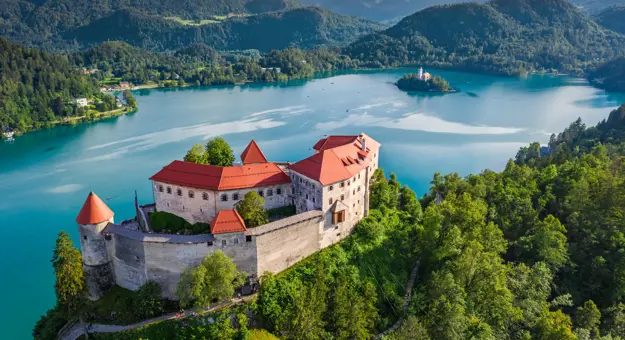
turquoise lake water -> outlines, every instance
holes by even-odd
[[[295,161],[311,154],[314,143],[328,134],[355,134],[365,132],[382,143],[380,166],[396,173],[401,181],[422,195],[427,189],[434,172],[459,172],[462,176],[488,168],[500,171],[521,146],[533,141],[547,142],[552,132],[559,132],[580,116],[589,125],[594,125],[625,100],[625,94],[609,94],[589,86],[582,80],[567,77],[533,76],[527,79],[512,79],[434,70],[462,92],[447,95],[409,94],[399,91],[393,84],[407,69],[352,74],[282,85],[255,85],[236,87],[143,90],[134,92],[140,107],[137,113],[94,123],[35,132],[18,138],[13,144],[0,143],[0,228],[2,243],[0,250],[0,327],[4,339],[29,339],[34,322],[54,303],[54,279],[50,260],[57,232],[64,229],[77,241],[77,229],[74,220],[89,191],[94,190],[116,214],[117,221],[132,217],[134,191],[138,192],[140,203],[149,203],[152,199],[149,177],[174,159],[181,159],[192,144],[220,135],[224,136],[238,155],[251,139],[255,139],[269,159],[277,161]]]

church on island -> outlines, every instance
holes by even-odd
[[[429,81],[432,77],[430,73],[424,71],[423,67],[420,67],[418,71],[418,79],[425,82]]]
[[[181,274],[188,267],[197,266],[207,254],[220,250],[230,257],[239,269],[248,273],[250,282],[254,282],[265,272],[278,273],[304,258],[345,238],[362,218],[368,214],[370,180],[378,165],[380,144],[363,133],[355,136],[329,136],[318,141],[314,146],[314,154],[293,164],[269,161],[255,141],[251,141],[241,155],[241,165],[219,166],[173,161],[151,177],[154,203],[140,206],[136,197],[134,202],[136,214],[134,218],[115,223],[114,214],[94,192],[90,193],[77,217],[83,261],[90,299],[99,300],[114,284],[134,291],[150,279],[161,286],[165,297],[172,299]],[[294,206],[296,214],[249,229],[235,207],[249,191],[255,191],[264,199],[265,209]],[[191,235],[158,233],[151,228],[149,215],[155,211],[172,213],[192,224],[202,222],[210,225],[210,233]]]

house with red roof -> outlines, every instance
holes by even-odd
[[[276,164],[267,160],[257,143],[252,140],[241,155],[242,165],[224,166],[218,166],[199,164],[175,160],[150,178],[153,183],[153,195],[157,211],[168,212],[184,218],[190,223],[204,222],[209,223],[221,210],[232,210],[243,198],[247,192],[254,190],[265,199],[265,209],[282,207],[290,204],[289,194],[291,181],[288,175]]]
[[[324,215],[324,224],[320,232],[321,237],[320,241],[322,249],[339,241],[349,234],[360,220],[368,214],[369,200],[369,184],[373,173],[378,167],[380,143],[363,133],[356,136],[332,136],[319,140],[314,146],[315,154],[290,166],[289,170],[292,183],[293,200],[298,213],[314,210],[321,210]]]

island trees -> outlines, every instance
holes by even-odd
[[[180,300],[180,304],[185,307],[190,306],[198,308],[206,308],[214,301],[224,301],[233,298],[235,288],[243,284],[247,273],[238,271],[231,258],[224,254],[220,249],[211,254],[207,254],[205,258],[201,261],[200,265],[194,268],[189,268],[183,272],[175,293]]]
[[[420,79],[417,74],[406,74],[398,80],[396,84],[399,89],[410,91],[433,92],[449,92],[453,91],[449,84],[446,80],[439,76],[435,76],[431,78],[427,79]]]
[[[256,191],[251,191],[246,193],[242,201],[239,202],[236,207],[238,213],[242,217],[245,222],[246,227],[250,228],[265,224],[268,222],[267,214],[264,208],[264,200]]]
[[[202,144],[194,144],[192,148],[187,153],[184,158],[185,161],[200,164],[207,164],[219,166],[231,166],[235,159],[232,149],[226,141],[221,137],[217,137],[208,141],[204,147]]]

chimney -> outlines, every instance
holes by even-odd
[[[361,140],[362,147],[362,151],[365,152],[366,152],[366,139],[363,137]]]

